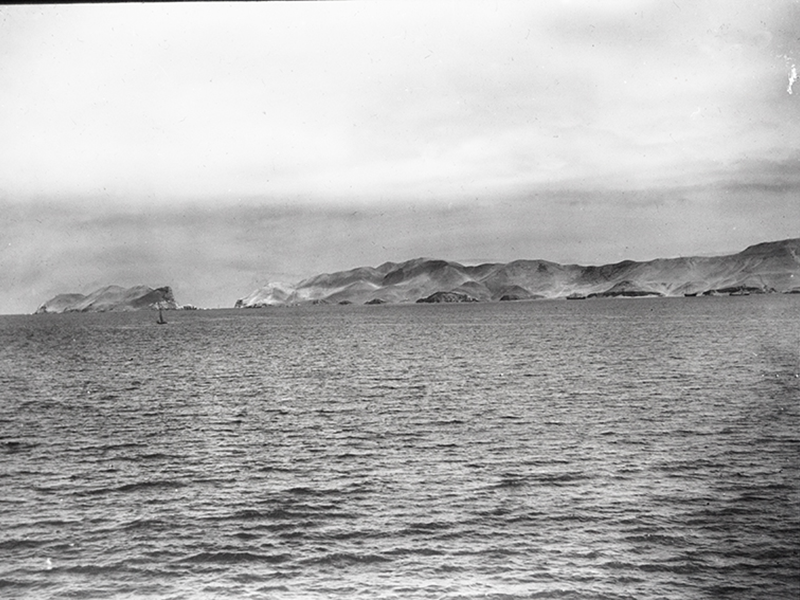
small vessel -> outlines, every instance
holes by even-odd
[[[159,312],[159,316],[157,321],[157,324],[167,324],[167,321],[164,319],[162,309],[160,305],[158,308]]]

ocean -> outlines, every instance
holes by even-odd
[[[443,305],[320,306],[248,310],[170,311],[161,327],[151,312],[0,316],[0,598],[31,599],[457,599],[797,599],[800,595],[800,295],[774,295],[740,297],[623,299]]]

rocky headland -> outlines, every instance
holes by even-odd
[[[153,310],[160,308],[167,310],[173,310],[192,307],[183,307],[177,304],[174,298],[172,290],[169,286],[152,288],[143,285],[128,288],[112,285],[97,290],[87,295],[77,294],[60,294],[42,304],[35,312],[36,314],[51,313],[82,312],[103,312],[120,311]]]
[[[620,297],[738,295],[761,293],[797,293],[800,289],[800,237],[786,240],[756,244],[736,254],[711,257],[681,257],[638,262],[629,260],[601,266],[564,265],[544,260],[518,260],[507,263],[491,263],[469,266],[446,260],[419,258],[400,263],[388,262],[376,267],[359,267],[351,270],[314,276],[296,284],[272,283],[236,301],[235,308],[307,304],[362,304],[508,301],[541,298],[567,298],[574,299]]]

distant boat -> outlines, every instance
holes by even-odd
[[[157,321],[157,324],[167,324],[167,321],[166,321],[163,316],[162,309],[159,305],[159,316]]]

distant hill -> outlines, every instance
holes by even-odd
[[[154,289],[143,285],[127,288],[112,285],[97,290],[88,295],[76,294],[60,294],[44,303],[36,310],[36,314],[47,313],[84,312],[132,311],[146,309],[176,309],[181,308],[175,301],[171,288],[167,286]]]
[[[400,263],[387,262],[377,267],[363,267],[335,273],[317,275],[293,285],[278,283],[269,284],[236,301],[235,307],[242,308],[317,303],[340,304],[367,304],[456,301],[495,301],[540,298],[567,298],[576,299],[602,297],[727,295],[800,291],[800,238],[751,245],[740,253],[725,256],[658,259],[642,262],[629,260],[602,266],[563,265],[545,260],[518,260],[508,263],[491,263],[469,266],[446,260],[419,258]]]

